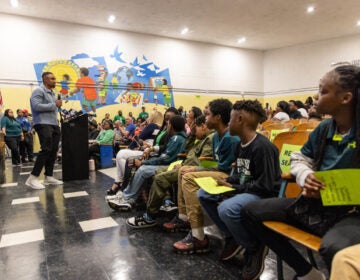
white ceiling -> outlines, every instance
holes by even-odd
[[[82,24],[88,25],[137,32],[181,39],[205,42],[229,46],[265,50],[360,33],[360,27],[355,25],[360,19],[360,0],[234,0],[88,0],[19,0],[20,5],[17,9],[10,7],[10,0],[0,0],[0,13],[15,14]],[[306,7],[311,4],[315,6],[315,12],[311,14],[306,14]],[[107,19],[110,14],[116,15],[116,21],[112,24],[108,23]],[[247,41],[241,45],[237,43],[237,39],[243,36],[247,37]],[[191,30],[184,36],[180,34],[181,29],[186,26]]]

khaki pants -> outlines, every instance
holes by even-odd
[[[198,199],[197,194],[199,187],[194,180],[194,178],[208,177],[212,177],[216,180],[221,179],[226,179],[229,175],[223,172],[210,171],[194,172],[187,173],[182,176],[180,171],[184,168],[188,168],[185,166],[180,169],[178,180],[178,208],[179,214],[187,215],[189,221],[192,229],[197,228],[203,227],[204,221],[202,209]]]
[[[355,280],[360,279],[360,244],[348,247],[338,252],[334,257],[332,263],[331,275],[330,280],[336,280],[340,279]]]
[[[165,199],[169,197],[169,190],[172,185],[173,184],[177,183],[179,169],[174,169],[170,171],[167,171],[167,166],[165,167],[161,167],[156,170],[155,176],[152,184],[150,190],[149,197],[147,203],[147,213],[151,215],[158,213],[160,207]]]

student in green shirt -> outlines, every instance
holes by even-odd
[[[146,121],[146,120],[149,116],[149,115],[145,110],[147,109],[143,106],[142,108],[142,112],[139,113],[139,118],[141,118],[142,122]]]

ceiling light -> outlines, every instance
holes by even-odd
[[[237,41],[239,44],[244,43],[246,41],[246,37],[241,37],[243,38],[239,38]]]
[[[315,7],[313,6],[309,6],[307,9],[307,13],[313,13],[315,11]]]
[[[357,26],[359,26],[360,28],[360,20],[357,21]]]
[[[184,35],[187,33],[188,33],[189,30],[186,26],[185,28],[181,30],[181,34]]]
[[[12,7],[16,8],[20,5],[19,4],[18,0],[11,0],[10,2]]]
[[[110,23],[113,23],[115,21],[116,17],[114,15],[110,15],[108,19],[109,24]]]

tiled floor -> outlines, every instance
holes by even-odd
[[[89,180],[65,182],[64,186],[49,186],[44,190],[32,190],[24,185],[30,166],[12,167],[7,161],[6,170],[6,183],[0,186],[0,279],[141,279],[239,279],[241,259],[236,259],[229,262],[221,262],[217,259],[221,249],[221,241],[215,238],[211,239],[212,251],[204,255],[177,255],[172,250],[172,244],[185,235],[179,233],[171,234],[165,233],[159,228],[152,228],[144,230],[130,230],[125,223],[125,219],[135,213],[120,213],[112,211],[104,201],[105,191],[112,183],[113,169],[108,169],[103,172],[92,172]],[[274,256],[271,252],[266,260],[266,268],[260,279],[276,279],[276,262]],[[285,279],[292,279],[294,273],[285,266]],[[54,176],[61,179],[61,172],[55,172]],[[57,165],[54,170],[60,170],[61,166]]]

